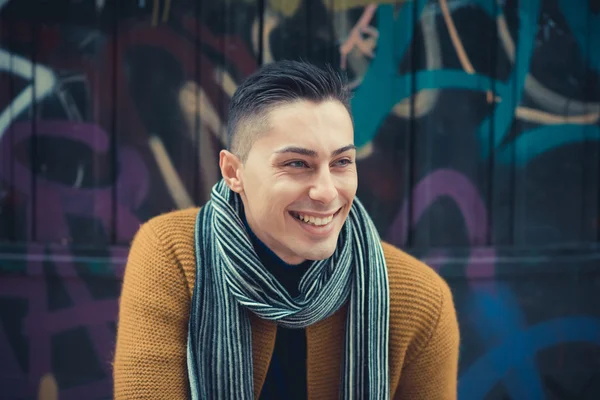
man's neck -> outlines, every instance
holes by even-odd
[[[289,293],[293,297],[298,296],[298,285],[301,278],[312,263],[312,261],[307,260],[299,264],[288,264],[278,256],[259,239],[250,227],[244,214],[243,221],[246,229],[250,237],[251,242],[259,259],[265,267]]]
[[[254,232],[249,225],[244,214],[243,220],[245,227],[249,235],[254,248],[257,254],[265,266],[269,265],[288,268],[294,268],[303,263],[295,264],[291,264],[287,263],[283,260],[264,243],[258,237]]]

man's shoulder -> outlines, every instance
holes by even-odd
[[[141,225],[133,240],[130,250],[128,264],[129,275],[142,277],[154,276],[158,273],[162,277],[171,277],[171,281],[175,282],[182,278],[189,294],[191,296],[193,285],[195,279],[194,230],[196,218],[199,208],[188,208],[164,213],[153,217]]]
[[[193,241],[196,218],[199,208],[194,207],[183,209],[170,211],[158,215],[151,218],[141,226],[140,231],[151,231],[159,238],[161,242],[166,242]]]
[[[405,366],[418,359],[426,360],[424,365],[432,360],[444,363],[444,359],[457,357],[460,338],[457,318],[452,293],[448,284],[435,270],[413,256],[387,243],[382,243],[388,271],[390,292],[389,324],[390,352],[390,362],[399,372]],[[443,365],[455,365],[455,359],[448,361]],[[452,374],[452,369],[445,373]]]
[[[146,248],[156,254],[161,254],[165,257],[168,257],[182,264],[182,259],[188,259],[193,256],[194,248],[194,231],[196,219],[199,208],[196,207],[166,212],[153,217],[141,225],[133,239],[131,251],[141,248]]]
[[[438,289],[440,284],[445,285],[446,283],[436,271],[422,261],[391,244],[383,241],[382,245],[387,266],[390,283],[411,282],[409,281],[422,282],[428,286],[431,285]]]
[[[452,302],[452,294],[446,281],[432,268],[422,261],[390,244],[383,241],[382,245],[387,265],[389,282],[391,307],[403,313],[409,311],[415,318],[418,313],[426,325],[439,317],[444,302]]]

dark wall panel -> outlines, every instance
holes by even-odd
[[[411,212],[415,228],[412,245],[418,247],[482,246],[489,243],[488,230],[490,226],[488,212],[491,165],[480,157],[479,148],[490,140],[491,128],[483,122],[487,119],[493,120],[495,30],[494,1],[480,1],[478,6],[457,7],[451,2],[443,0],[435,8],[426,1],[416,2],[417,31],[413,38],[418,50],[412,67],[416,94],[413,121],[414,146],[410,154],[414,161],[412,175],[414,182],[414,199]]]
[[[47,69],[40,70],[36,68],[35,53],[35,37],[36,25],[21,12],[21,8],[14,6],[5,10],[1,19],[2,33],[0,57],[3,95],[0,134],[2,138],[2,155],[7,157],[2,162],[2,178],[4,189],[2,199],[3,207],[1,212],[5,235],[3,239],[23,242],[35,239],[34,223],[35,217],[35,201],[36,135],[34,129],[33,114],[35,110],[35,84],[41,74],[52,73]]]
[[[0,241],[14,241],[15,228],[14,201],[11,195],[14,179],[13,165],[12,136],[9,132],[10,128],[7,126],[12,118],[10,104],[13,94],[12,61],[6,50],[10,48],[11,22],[7,18],[0,21],[0,49],[1,58],[0,77],[0,108],[2,111],[0,114],[0,137],[2,140],[0,143]]]
[[[546,4],[540,5],[541,12],[536,12],[536,7],[523,1],[520,8],[527,7],[528,14],[519,33],[511,38],[523,51],[518,51],[514,65],[515,75],[515,91],[520,99],[516,106],[514,128],[505,139],[505,147],[512,148],[514,181],[513,243],[523,246],[533,246],[554,243],[593,243],[596,238],[598,176],[598,146],[593,133],[597,131],[598,116],[589,110],[598,99],[596,75],[589,65],[590,56],[589,39],[592,34],[591,19],[580,11],[575,11],[580,18],[569,17],[574,12],[569,8],[563,13],[559,7]],[[586,37],[583,43],[578,42],[577,36]]]
[[[39,21],[33,25],[36,70],[34,90],[36,101],[33,108],[34,156],[30,167],[35,177],[32,196],[35,217],[32,222],[36,241],[46,243],[110,244],[113,240],[115,187],[113,181],[115,162],[112,120],[114,112],[112,87],[114,82],[111,65],[103,53],[101,43],[111,40],[115,16],[106,9],[98,9],[89,4],[81,3],[60,11],[46,3],[41,6]],[[21,15],[26,18],[27,12]]]

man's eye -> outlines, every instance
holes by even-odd
[[[345,167],[346,166],[352,164],[352,160],[348,159],[341,159],[336,162],[336,165],[339,166]]]
[[[305,162],[301,161],[291,161],[293,162],[286,163],[285,166],[288,166],[294,168],[303,168],[307,167],[307,164]]]

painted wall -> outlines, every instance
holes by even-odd
[[[141,223],[160,213],[204,202],[218,177],[217,157],[223,143],[227,104],[238,83],[261,64],[288,57],[330,63],[348,72],[355,94],[352,105],[356,121],[356,143],[360,145],[359,196],[371,212],[382,237],[425,260],[446,278],[453,290],[462,332],[459,399],[588,399],[600,397],[600,277],[599,225],[600,5],[597,1],[482,0],[382,1],[378,4],[357,0],[235,0],[214,2],[185,0],[0,0],[0,390],[4,399],[106,399],[111,397],[111,367],[120,284],[130,239]]]

